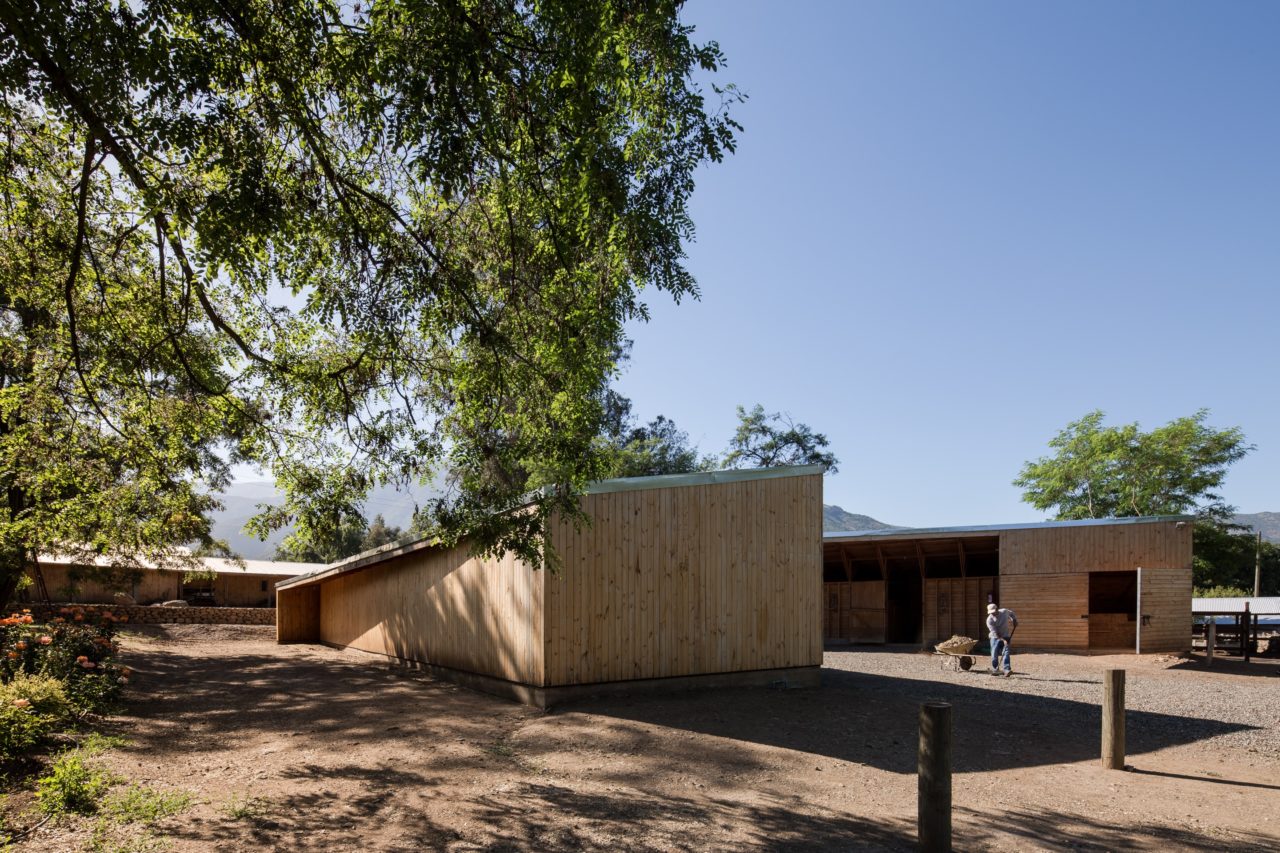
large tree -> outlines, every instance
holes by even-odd
[[[135,2],[0,0],[0,96],[10,105],[0,134],[13,134],[14,115],[45,116],[63,126],[61,158],[82,164],[66,237],[41,249],[54,279],[80,280],[94,221],[115,205],[132,211],[150,245],[133,247],[132,286],[98,294],[103,313],[133,310],[133,323],[159,341],[145,351],[182,390],[242,419],[233,430],[238,454],[271,470],[286,502],[259,518],[260,532],[289,523],[312,529],[357,513],[370,486],[450,471],[452,490],[432,507],[433,532],[452,542],[469,533],[482,548],[512,548],[531,561],[541,557],[540,536],[549,513],[577,511],[576,493],[606,465],[597,439],[603,414],[598,388],[612,370],[626,320],[646,314],[638,292],[648,286],[679,298],[697,293],[683,262],[683,243],[693,235],[687,207],[696,167],[732,149],[736,126],[725,108],[737,95],[715,87],[710,105],[694,76],[716,71],[723,59],[716,43],[696,43],[674,0],[452,0],[431,4],[382,0],[353,6],[320,0],[139,0]],[[102,350],[99,328],[57,316],[47,331],[66,352]],[[218,464],[206,458],[172,481],[196,493],[219,482]],[[87,399],[104,394],[100,376],[80,362],[70,372]],[[124,468],[147,456],[145,445],[128,445]],[[147,514],[150,524],[171,525],[174,514]],[[91,431],[106,428],[89,405]],[[193,533],[172,524],[169,540]]]
[[[1240,428],[1215,429],[1206,425],[1208,410],[1202,410],[1144,433],[1136,423],[1107,427],[1104,413],[1097,410],[1070,424],[1048,443],[1056,453],[1025,464],[1014,484],[1024,489],[1023,499],[1040,510],[1055,510],[1057,519],[1078,519],[1192,513],[1207,519],[1225,520],[1232,510],[1217,492],[1230,466],[1252,450]]]
[[[1107,427],[1104,414],[1097,410],[1070,424],[1050,442],[1056,454],[1027,463],[1013,484],[1024,489],[1023,498],[1040,510],[1055,510],[1057,519],[1078,519],[1195,513],[1193,577],[1197,588],[1252,584],[1254,544],[1251,536],[1229,521],[1233,510],[1218,492],[1230,466],[1252,450],[1240,428],[1215,429],[1207,425],[1208,411],[1202,410],[1145,433],[1136,423]]]
[[[153,287],[148,239],[135,211],[115,189],[113,174],[90,182],[87,175],[102,168],[101,158],[90,146],[77,158],[70,144],[74,132],[53,117],[0,102],[0,237],[5,249],[0,255],[0,605],[12,595],[26,566],[43,550],[77,557],[108,572],[135,570],[147,562],[166,561],[197,567],[193,558],[173,546],[193,542],[214,549],[206,513],[217,505],[208,495],[227,483],[228,462],[240,455],[238,442],[258,416],[251,398],[204,394],[196,385],[225,383],[226,343],[199,324],[167,329],[154,318],[184,310],[176,295]]]

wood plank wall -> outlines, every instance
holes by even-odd
[[[1090,526],[1072,526],[1000,531],[1000,575],[1061,574],[1096,571],[1125,571],[1139,567],[1190,568],[1192,556],[1192,524],[1169,521]]]
[[[318,585],[311,585],[279,590],[277,594],[277,643],[311,643],[320,641],[320,589]]]
[[[509,554],[498,560],[471,557],[465,547],[421,550],[370,568],[341,575],[320,583],[320,641],[408,660],[453,668],[537,686],[543,685],[542,594],[545,572],[535,571]],[[281,609],[288,589],[280,592]]]
[[[824,638],[834,640],[847,640],[856,642],[883,643],[885,639],[885,581],[880,581],[824,582]]]
[[[999,605],[1015,612],[1019,622],[1014,641],[1015,652],[1019,646],[1047,648],[1087,649],[1089,644],[1089,621],[1081,616],[1088,613],[1089,578],[1087,572],[1073,574],[1000,576]],[[986,638],[988,634],[984,627],[981,637]],[[1190,602],[1186,608],[1189,615]]]
[[[817,474],[705,485],[594,494],[584,497],[584,507],[595,522],[577,534],[567,522],[554,529],[552,541],[564,560],[561,573],[546,578],[545,658],[547,685],[566,685],[822,664],[822,477]]]
[[[1141,631],[1141,651],[1145,653],[1186,651],[1190,649],[1192,633],[1192,577],[1190,568],[1174,569],[1144,569],[1142,573],[1142,583],[1140,607],[1143,616],[1148,618]]]
[[[993,577],[972,577],[968,578],[926,579],[924,586],[924,614],[923,635],[925,644],[931,646],[944,641],[955,635],[960,635],[981,641],[989,637],[985,624],[988,595],[995,594],[997,578]]]

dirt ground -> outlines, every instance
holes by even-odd
[[[117,773],[156,788],[189,790],[198,804],[155,828],[174,851],[663,850],[914,850],[916,803],[915,751],[918,703],[938,697],[954,703],[954,837],[957,850],[1081,850],[1280,849],[1280,762],[1273,750],[1280,683],[1274,661],[1241,674],[1163,659],[1020,655],[1013,680],[943,669],[936,657],[893,650],[829,650],[820,690],[738,689],[584,701],[545,713],[377,663],[365,655],[317,646],[276,646],[269,630],[188,626],[126,639],[125,658],[136,671],[129,710],[110,727],[130,744],[96,759]],[[1130,688],[1140,696],[1146,683],[1261,704],[1255,722],[1129,711],[1129,772],[1104,771],[1099,764],[1100,670],[1119,661],[1128,668]],[[83,823],[46,826],[15,849],[35,851],[81,850],[89,830]],[[1080,691],[1096,700],[1062,698],[1062,690]]]

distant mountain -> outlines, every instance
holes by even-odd
[[[276,505],[282,500],[280,493],[271,482],[244,482],[235,484],[219,497],[225,509],[213,515],[213,536],[227,542],[232,552],[246,559],[272,559],[279,544],[291,531],[287,528],[276,531],[264,542],[243,532],[244,524],[257,513],[259,504]],[[364,505],[365,518],[371,520],[380,513],[388,526],[407,529],[411,523],[415,507],[431,494],[431,490],[398,491],[392,487],[385,487],[371,492]]]
[[[838,506],[823,504],[823,531],[854,531],[892,529],[894,525],[887,524],[865,515],[850,513]]]
[[[1280,512],[1263,512],[1251,514],[1238,514],[1233,517],[1233,521],[1237,524],[1248,527],[1257,532],[1261,532],[1263,539],[1276,544],[1280,544]]]

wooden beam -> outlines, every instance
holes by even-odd
[[[882,575],[881,579],[887,582],[887,562],[879,543],[875,547],[875,551]]]
[[[920,577],[922,580],[926,577],[924,553],[918,540],[915,544],[916,555],[919,569]]]
[[[961,575],[962,578],[967,577],[966,554],[964,546],[963,539],[958,539],[957,544]]]
[[[852,573],[853,575],[851,559],[846,549],[841,546],[840,549],[840,553],[847,581],[852,583]]]

